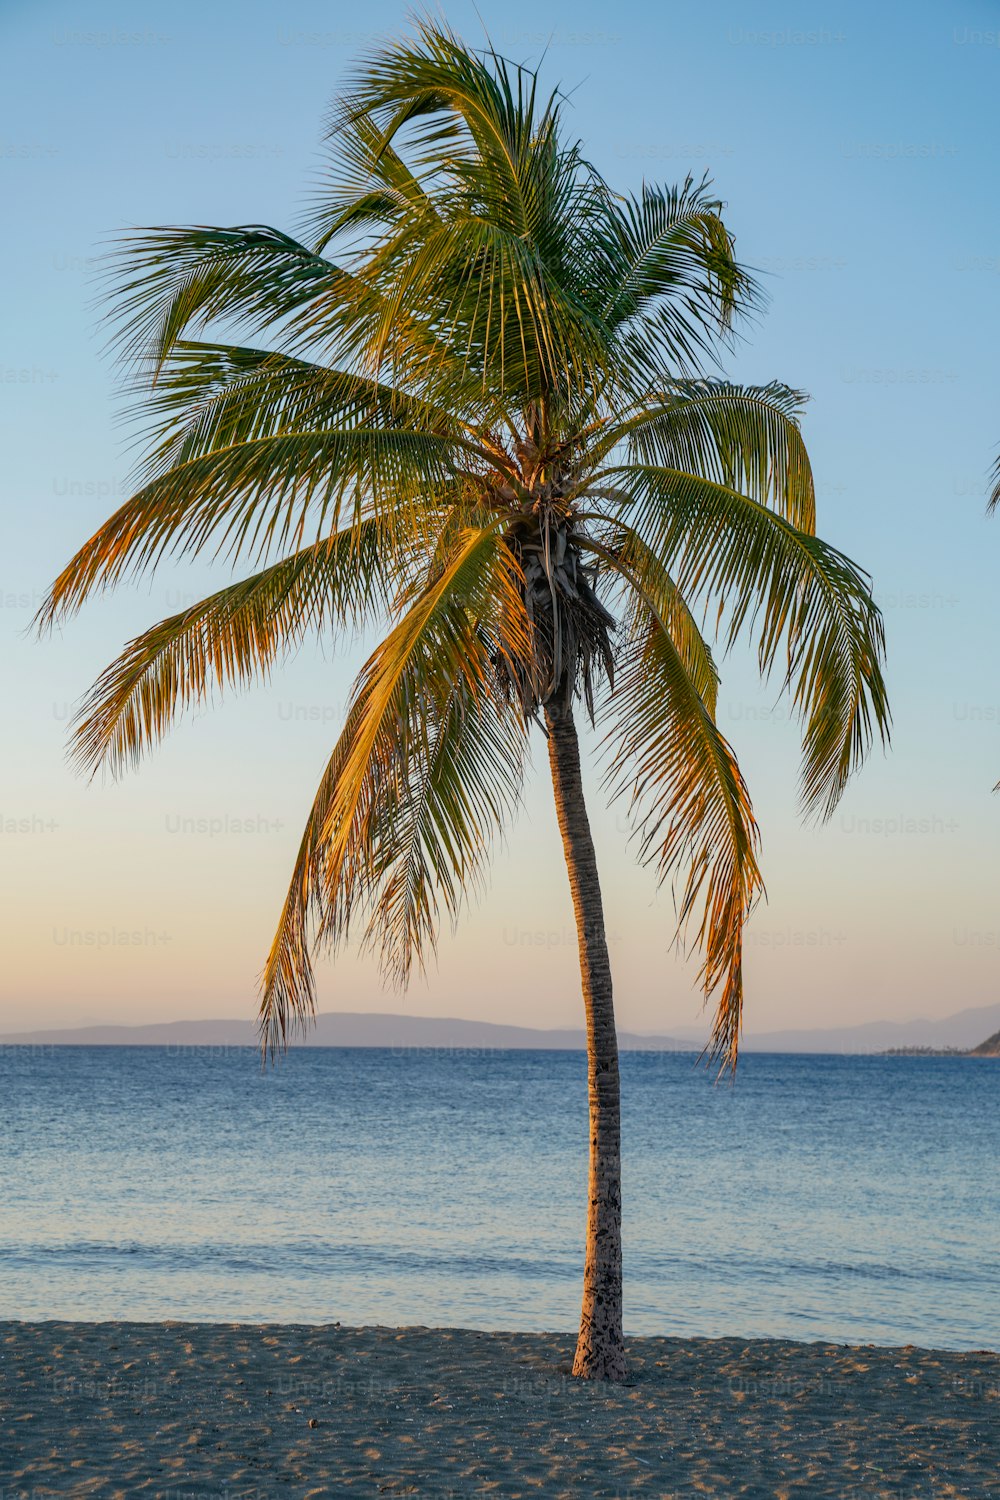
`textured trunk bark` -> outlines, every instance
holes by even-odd
[[[578,740],[570,707],[550,703],[545,709],[549,754],[559,826],[562,835],[577,927],[587,1033],[590,1127],[589,1197],[583,1303],[573,1374],[585,1378],[621,1381],[626,1377],[622,1316],[620,1117],[619,1067],[610,968],[596,858],[583,792]]]

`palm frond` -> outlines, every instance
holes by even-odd
[[[991,473],[992,483],[988,504],[988,510],[991,514],[1000,504],[1000,456],[994,463]]]
[[[349,81],[344,102],[331,119],[331,136],[336,140],[343,129],[363,117],[382,126],[378,151],[392,145],[408,128],[410,148],[419,168],[434,170],[446,161],[455,176],[470,165],[479,164],[493,204],[502,204],[504,213],[511,216],[515,232],[529,233],[532,220],[526,192],[538,144],[555,137],[558,117],[558,100],[552,95],[540,113],[536,108],[536,78],[524,69],[511,67],[494,52],[486,59],[470,52],[447,26],[418,22],[416,40],[394,42],[368,57]]]
[[[583,550],[590,551],[607,564],[611,572],[620,574],[650,602],[662,627],[667,631],[684,668],[710,716],[715,719],[720,676],[710,647],[705,640],[684,595],[653,553],[627,525],[617,519],[601,524],[602,543],[589,536],[580,537],[579,544]]]
[[[274,351],[208,342],[178,341],[162,365],[153,391],[145,394],[135,413],[150,418],[144,433],[147,455],[139,476],[147,480],[209,453],[267,437],[354,428],[424,432],[462,444],[467,427],[454,412],[434,406],[421,398],[356,373],[317,365]]]
[[[679,188],[644,186],[641,196],[608,200],[606,228],[601,239],[600,284],[605,289],[601,317],[616,333],[620,353],[642,378],[654,378],[667,362],[678,372],[695,373],[703,356],[713,357],[718,338],[728,332],[737,316],[755,306],[762,296],[752,277],[735,259],[732,239],[721,216],[722,204],[711,196],[707,177],[697,184],[690,175]]]
[[[341,112],[335,128],[337,152],[332,171],[328,173],[308,223],[317,238],[316,251],[323,254],[331,242],[346,231],[354,233],[394,226],[407,218],[437,215],[434,199],[370,117],[354,108]]]
[[[412,560],[399,556],[377,521],[369,519],[359,527],[334,535],[251,577],[230,586],[144,632],[105,671],[86,697],[74,723],[73,753],[80,766],[92,774],[104,764],[114,774],[137,763],[144,751],[161,738],[180,709],[205,700],[214,685],[239,687],[267,674],[276,659],[294,649],[309,631],[319,632],[337,627],[355,630],[388,607]]]
[[[155,566],[165,556],[214,546],[217,555],[262,560],[282,549],[301,546],[309,529],[319,538],[339,527],[345,513],[355,526],[376,515],[387,531],[414,525],[432,502],[435,492],[454,479],[453,442],[431,434],[350,427],[340,430],[285,433],[235,444],[180,463],[149,482],[121,507],[78,552],[57,579],[36,620],[43,630],[77,609],[93,593]]]
[[[676,591],[650,569],[642,580],[633,569],[640,549],[633,545],[631,558],[619,566],[633,588],[627,644],[619,660],[613,694],[608,694],[601,721],[607,730],[604,746],[610,758],[607,782],[612,798],[625,798],[638,831],[641,857],[655,866],[660,880],[673,882],[677,899],[678,936],[690,940],[703,953],[701,979],[706,998],[717,996],[710,1051],[726,1067],[736,1067],[743,1001],[742,944],[744,926],[764,886],[757,861],[759,837],[748,793],[734,755],[689,671],[666,618],[676,610]]]
[[[312,251],[289,235],[265,225],[221,227],[198,225],[174,227],[152,227],[124,235],[111,259],[108,277],[114,328],[112,342],[130,362],[140,360],[149,365],[153,376],[181,337],[207,327],[213,320],[239,320],[247,329],[272,331],[312,303],[341,299],[355,304],[367,294],[363,285],[347,271]]]
[[[415,43],[398,43],[368,59],[333,123],[332,138],[347,160],[349,192],[356,196],[330,224],[320,243],[328,244],[346,215],[386,221],[386,233],[372,242],[368,268],[387,296],[379,319],[383,344],[404,310],[434,326],[454,357],[487,381],[495,369],[513,398],[525,401],[562,388],[571,377],[579,387],[592,384],[606,365],[607,336],[583,276],[590,263],[580,250],[584,228],[604,212],[607,190],[576,147],[561,147],[558,137],[559,104],[556,95],[537,105],[535,77],[492,54],[483,60],[468,52],[446,29],[426,26]],[[433,381],[433,359],[421,378]]]
[[[876,733],[887,740],[890,717],[882,667],[884,636],[880,612],[872,599],[869,580],[847,557],[752,498],[693,474],[654,465],[625,465],[610,476],[628,497],[618,502],[617,512],[674,578],[687,599],[715,605],[725,616],[727,641],[731,645],[745,624],[757,630],[759,667],[766,676],[781,657],[784,683],[803,722],[803,804],[806,812],[829,818],[851,775],[867,754]]]
[[[283,351],[350,367],[370,365],[371,328],[384,307],[384,295],[372,275],[333,262],[285,233],[265,225],[154,227],[125,234],[110,259],[106,277],[112,327],[111,344],[135,375],[155,384],[160,370],[179,342],[214,325],[239,323],[249,334],[267,332]],[[430,327],[420,325],[405,308],[397,320],[388,352],[415,368],[444,354]]]
[[[344,728],[319,788],[302,841],[278,930],[264,971],[261,1010],[261,1041],[272,1054],[314,1010],[314,991],[309,949],[310,917],[314,918],[321,941],[335,946],[345,939],[360,908],[365,922],[364,942],[379,945],[384,969],[402,981],[435,945],[441,901],[453,918],[486,859],[490,841],[518,801],[526,728],[496,689],[495,654],[530,649],[523,627],[517,634],[518,596],[516,569],[496,525],[466,532],[362,670]],[[504,617],[503,639],[487,622]]]
[[[743,386],[720,380],[680,380],[667,383],[622,420],[609,424],[590,453],[595,462],[621,444],[627,445],[631,462],[656,464],[708,478],[770,506],[800,529],[814,534],[816,525],[815,492],[811,467],[799,423],[805,395],[775,381],[765,386]]]

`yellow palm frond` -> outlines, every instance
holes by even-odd
[[[91,773],[106,765],[114,774],[139,760],[143,752],[164,735],[180,708],[204,701],[214,686],[244,686],[267,673],[276,659],[292,650],[308,631],[318,632],[334,627],[354,629],[385,612],[413,560],[397,555],[375,519],[335,535],[249,578],[228,587],[144,632],[109,666],[91,690],[76,717],[73,749],[78,763]]]
[[[262,1042],[270,1052],[284,1044],[289,1026],[313,1013],[314,995],[308,936],[312,913],[322,939],[335,946],[347,936],[359,908],[365,920],[364,942],[379,945],[384,968],[403,981],[436,939],[440,901],[453,919],[487,857],[490,833],[499,831],[518,800],[527,729],[497,690],[497,656],[530,650],[513,562],[496,524],[457,536],[451,559],[438,569],[367,663],[358,681],[346,723],[314,800],[275,939],[264,971],[261,1022]],[[481,622],[494,618],[492,631]]]
[[[76,610],[91,594],[152,567],[169,554],[212,547],[233,560],[248,555],[256,559],[301,543],[307,530],[321,537],[340,525],[344,510],[356,526],[375,515],[388,533],[416,526],[427,511],[427,498],[454,478],[453,450],[448,440],[427,434],[358,428],[286,434],[235,444],[176,465],[137,491],[85,544],[58,577],[37,618],[43,629]]]
[[[629,643],[620,656],[614,694],[608,698],[602,719],[608,731],[605,745],[610,758],[608,784],[613,797],[626,799],[639,834],[641,856],[656,867],[659,879],[675,883],[679,936],[690,939],[703,955],[701,978],[706,997],[717,998],[710,1048],[726,1068],[736,1066],[743,1001],[742,951],[744,926],[764,886],[757,861],[759,838],[748,792],[734,755],[691,678],[670,629],[648,596],[639,594],[635,602]]]

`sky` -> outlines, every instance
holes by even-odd
[[[762,272],[771,302],[727,365],[734,379],[784,381],[811,393],[803,428],[816,472],[820,533],[869,570],[885,617],[894,730],[890,753],[875,752],[825,828],[805,827],[797,812],[798,732],[774,686],[760,686],[749,647],[725,659],[718,721],[738,752],[761,826],[767,896],[747,935],[747,1030],[943,1015],[996,1000],[1000,731],[1000,520],[986,518],[989,471],[1000,442],[996,336],[1000,275],[1000,201],[995,190],[1000,72],[1000,3],[972,0],[892,6],[680,0],[598,6],[590,0],[456,0],[438,11],[474,46],[487,28],[497,49],[570,92],[570,123],[598,167],[619,190],[711,172],[742,260]],[[407,26],[406,5],[221,0],[72,4],[9,0],[0,5],[0,188],[5,215],[0,411],[4,451],[0,616],[4,734],[0,810],[0,1029],[254,1014],[260,973],[308,809],[362,654],[357,642],[307,646],[266,685],[188,716],[139,770],[119,782],[81,780],[64,756],[73,705],[127,639],[225,580],[206,563],[179,565],[96,603],[41,643],[27,627],[55,572],[125,496],[134,452],[94,306],[96,258],[124,226],[181,223],[297,225],[319,165],[322,120],[344,74],[365,50]],[[375,965],[350,951],[319,966],[322,1010],[390,1010],[551,1026],[580,1024],[581,1004],[571,906],[540,742],[522,813],[497,856],[491,887],[405,996],[383,988]],[[588,779],[621,1027],[655,1033],[700,1020],[696,965],[671,953],[673,902],[636,863],[621,809],[605,809],[596,766]]]

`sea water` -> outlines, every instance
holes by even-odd
[[[588,1137],[585,1057],[570,1051],[300,1048],[265,1072],[252,1048],[225,1047],[0,1047],[0,1145],[4,1154],[0,1230],[0,1318],[275,1321],[450,1325],[488,1329],[573,1330],[578,1316],[583,1259]],[[1000,1345],[1000,1063],[963,1058],[745,1055],[734,1085],[717,1083],[691,1053],[632,1053],[622,1056],[625,1318],[630,1334],[766,1336],[962,1348]]]

